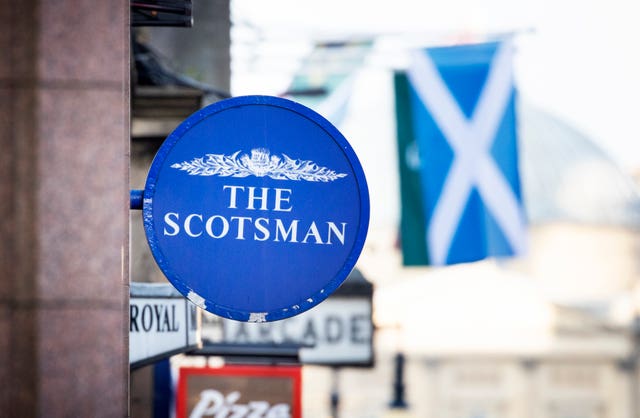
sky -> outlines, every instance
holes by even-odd
[[[371,36],[377,40],[372,56],[366,61],[359,90],[354,93],[354,101],[370,108],[359,112],[371,111],[371,102],[380,103],[372,118],[389,113],[392,92],[388,84],[392,70],[406,67],[406,55],[414,48],[481,39],[485,36],[512,34],[517,49],[514,63],[516,83],[522,99],[558,117],[591,138],[626,171],[640,174],[640,141],[636,124],[640,91],[640,50],[636,43],[640,36],[640,27],[637,23],[638,12],[633,0],[582,1],[576,0],[399,0],[390,1],[336,0],[311,1],[289,0],[232,0],[232,94],[281,94],[315,41]],[[353,126],[356,122],[352,121],[352,126],[345,127],[359,136],[373,133]],[[375,131],[394,134],[391,122]]]

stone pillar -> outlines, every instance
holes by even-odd
[[[540,416],[542,409],[539,391],[539,373],[540,361],[537,359],[522,359],[520,363],[519,377],[522,383],[521,389],[518,394],[517,406],[519,414],[515,414],[524,418],[535,418]]]
[[[122,0],[101,1],[89,0],[0,0],[0,14],[3,27],[0,31],[0,182],[0,382],[0,415],[10,417],[122,417],[128,414],[128,233],[129,67],[129,2]]]
[[[420,411],[424,411],[423,416],[431,417],[432,416],[438,416],[438,414],[444,414],[444,406],[442,394],[442,368],[447,365],[444,361],[436,358],[426,360],[425,369],[424,368],[426,381],[424,388],[422,389],[423,395],[420,401]]]
[[[606,397],[609,408],[608,412],[611,417],[620,418],[630,418],[637,417],[635,410],[637,401],[636,382],[637,365],[634,357],[623,359],[617,362],[616,366],[609,369],[607,375],[608,381]]]

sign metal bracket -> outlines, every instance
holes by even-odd
[[[135,190],[130,190],[130,209],[133,210],[142,210],[143,208],[143,198],[144,190],[139,190],[133,189]]]

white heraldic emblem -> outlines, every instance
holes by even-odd
[[[258,148],[251,150],[250,155],[239,151],[230,155],[218,154],[207,154],[203,157],[195,158],[191,161],[174,164],[170,167],[184,171],[190,175],[232,177],[246,177],[250,176],[263,177],[268,177],[279,180],[302,180],[316,182],[329,182],[348,176],[343,173],[337,173],[329,168],[320,166],[312,161],[307,160],[293,159],[285,154],[277,155],[272,155],[268,149]]]

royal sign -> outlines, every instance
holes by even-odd
[[[201,311],[187,301],[169,284],[147,283],[132,282],[130,288],[130,300],[129,361],[132,369],[144,366],[163,358],[167,358],[172,355],[193,350],[201,347],[200,331],[200,323]]]
[[[364,245],[369,219],[369,201],[367,185],[360,163],[348,142],[337,129],[321,116],[306,107],[285,99],[263,96],[247,96],[217,102],[194,114],[177,127],[162,145],[152,164],[144,191],[143,214],[146,234],[152,252],[159,266],[178,291],[203,309],[226,318],[252,322],[263,322],[287,318],[307,310],[324,300],[342,283],[354,266]]]

